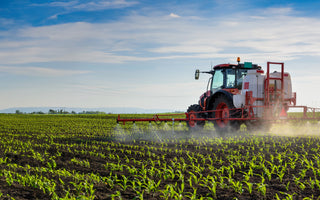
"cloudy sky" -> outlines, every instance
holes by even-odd
[[[250,61],[265,67],[267,61],[285,62],[286,70],[292,74],[293,90],[297,92],[298,104],[313,106],[320,106],[320,20],[320,1],[302,0],[205,0],[200,1],[182,0],[163,0],[159,1],[137,0],[76,0],[68,1],[18,0],[1,0],[0,5],[0,89],[1,95],[0,108],[52,106],[58,107],[136,107],[152,109],[156,108],[176,110],[185,110],[189,105],[197,102],[199,97],[206,89],[208,76],[202,75],[198,81],[194,80],[194,69],[207,70],[213,65],[224,63],[236,63],[236,59],[239,55],[242,61]]]

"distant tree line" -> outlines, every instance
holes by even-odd
[[[74,111],[69,112],[62,109],[56,110],[51,109],[46,113],[45,113],[41,111],[36,111],[29,113],[21,112],[20,110],[16,110],[15,114],[106,114],[105,112],[97,111],[86,111],[78,112],[78,113]]]

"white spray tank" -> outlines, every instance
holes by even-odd
[[[245,104],[246,91],[252,91],[252,97],[254,98],[258,98],[263,99],[264,97],[264,86],[265,76],[261,73],[264,72],[258,69],[252,69],[254,70],[249,70],[247,71],[247,75],[243,78],[241,94],[235,95],[233,97],[234,104],[236,108],[240,108],[244,106]],[[263,107],[255,107],[254,109],[255,117],[262,117],[264,111]],[[256,100],[253,104],[253,106],[262,106],[264,105],[264,101],[262,100]]]
[[[289,98],[290,100],[292,97],[292,90],[291,77],[289,73],[288,72],[284,72],[284,89],[283,87],[284,99],[287,104],[291,103],[290,102]],[[270,80],[269,83],[269,88],[273,88],[275,90],[281,90],[281,81],[279,80]],[[270,73],[270,77],[273,78],[281,78],[281,72],[276,72]]]
[[[233,96],[233,100],[235,108],[240,108],[244,107],[246,98],[246,91],[252,91],[252,98],[259,98],[253,104],[253,106],[264,106],[264,102],[265,101],[261,100],[265,98],[264,90],[264,86],[266,75],[263,75],[261,70],[253,69],[255,70],[248,70],[247,75],[243,78],[242,89],[240,94]],[[284,71],[284,86],[283,90],[284,96],[284,100],[288,106],[290,104],[290,100],[292,97],[292,87],[290,74]],[[273,90],[281,90],[281,80],[274,80],[270,79],[269,82],[269,89],[273,87]],[[262,107],[255,107],[254,110],[255,117],[263,117],[264,108]],[[281,72],[274,72],[269,74],[270,78],[281,78]]]

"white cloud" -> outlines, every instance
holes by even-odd
[[[132,6],[138,3],[135,1],[127,2],[129,1],[123,0],[113,0],[105,1],[101,0],[103,1],[95,1],[83,3],[73,6],[73,9],[80,10],[93,11],[97,10],[101,10],[113,8],[123,8]]]
[[[12,30],[8,32],[0,32],[5,38],[0,40],[0,59],[3,64],[20,64],[40,62],[67,61],[110,63],[120,63],[136,61],[144,61],[165,59],[190,58],[210,59],[215,58],[228,58],[238,56],[253,58],[256,62],[265,61],[266,57],[273,59],[288,60],[306,55],[318,56],[320,51],[320,20],[316,18],[284,15],[281,9],[292,12],[290,8],[281,8],[273,13],[282,13],[281,15],[251,15],[237,14],[236,17],[232,15],[218,20],[214,17],[200,20],[184,18],[178,21],[172,20],[166,16],[152,15],[146,16],[132,15],[115,22],[94,24],[81,22],[39,27],[25,27],[18,30]],[[117,1],[120,5],[122,1]]]
[[[4,18],[0,18],[0,26],[6,27],[14,24],[14,20],[12,19]]]
[[[150,49],[150,51],[158,53],[182,53],[180,52],[187,53],[203,53],[212,52],[216,52],[216,53],[224,49],[220,48],[215,48],[214,46],[204,45],[183,45],[183,44],[180,46],[173,46],[161,47],[153,49]]]
[[[56,2],[37,4],[32,4],[32,6],[47,7],[59,7],[64,9],[64,11],[62,12],[57,13],[49,17],[48,19],[58,19],[59,16],[67,14],[74,12],[83,11],[90,11],[88,12],[95,11],[113,9],[118,9],[130,7],[135,5],[139,3],[137,1],[117,0],[107,0],[87,1],[82,1],[74,0],[76,1],[62,2]]]
[[[100,10],[113,9],[129,7],[134,5],[138,3],[139,2],[134,1],[120,0],[107,0],[87,1],[82,1],[74,0],[76,1],[62,2],[55,2],[39,4],[31,4],[34,6],[56,7],[61,7],[71,12],[74,11],[93,11]]]
[[[272,8],[267,8],[260,11],[265,15],[268,16],[278,15],[276,16],[283,15],[288,15],[293,14],[295,13],[293,9],[290,7],[281,7],[277,8],[271,7]]]
[[[51,16],[47,19],[57,19],[59,15],[60,14],[56,14]]]
[[[169,16],[173,18],[180,18],[180,16],[176,14],[172,13],[171,12]]]
[[[74,0],[76,1],[62,2],[53,2],[45,4],[32,4],[34,5],[41,6],[45,6],[60,7],[65,7],[67,8],[72,7],[80,3],[78,2],[80,1]]]
[[[13,74],[21,75],[36,76],[68,76],[84,74],[90,73],[90,71],[82,70],[77,70],[57,69],[52,68],[34,67],[25,67],[7,66],[0,66],[0,72],[8,73]]]

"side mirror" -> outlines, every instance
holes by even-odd
[[[198,68],[195,72],[195,79],[198,80],[199,79],[200,71]]]

